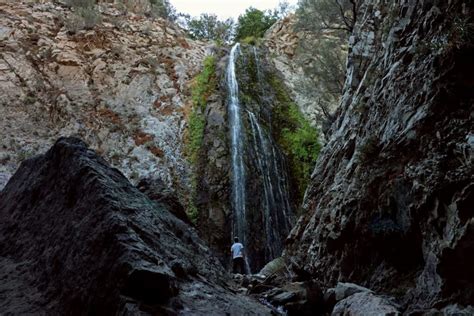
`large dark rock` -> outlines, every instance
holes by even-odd
[[[79,315],[152,314],[156,315],[177,314],[267,314],[268,310],[250,299],[234,294],[229,287],[228,275],[196,234],[194,230],[171,214],[164,206],[154,203],[129,183],[119,171],[110,167],[81,141],[74,138],[61,138],[46,154],[24,161],[0,195],[0,312],[8,314],[50,314]]]
[[[464,305],[474,304],[474,136],[474,58],[472,33],[463,32],[464,27],[472,28],[473,2],[459,1],[425,1],[381,2],[366,0],[362,4],[350,43],[347,78],[338,118],[332,126],[332,135],[317,164],[304,203],[305,213],[288,238],[287,256],[291,262],[292,271],[302,279],[314,276],[326,286],[335,286],[338,281],[357,283],[379,293],[398,297],[405,311],[439,309],[453,303]]]
[[[162,204],[174,215],[181,220],[188,224],[192,224],[186,213],[185,209],[183,205],[180,201],[178,197],[176,192],[170,188],[160,179],[144,178],[139,181],[137,188],[142,192],[149,198],[154,201]]]

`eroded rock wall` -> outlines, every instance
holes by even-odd
[[[326,286],[333,286],[338,281],[351,281],[399,298],[406,310],[436,306],[440,308],[451,302],[474,305],[474,276],[472,268],[474,248],[474,146],[473,43],[472,32],[462,31],[472,28],[473,3],[464,1],[418,1],[386,2],[365,0],[358,15],[356,27],[351,37],[346,84],[337,120],[332,126],[331,137],[318,160],[303,204],[307,214],[302,216],[290,235],[286,254],[295,273],[301,278],[317,278]]]
[[[91,30],[83,30],[71,35],[69,31],[75,14],[69,8],[50,2],[41,4],[24,1],[0,3],[0,118],[1,141],[0,150],[0,189],[22,160],[47,149],[59,135],[73,135],[80,136],[135,182],[143,177],[159,179],[183,193],[189,189],[189,168],[183,156],[182,142],[189,97],[189,82],[201,69],[202,61],[207,52],[207,43],[188,40],[180,29],[162,19],[153,19],[125,11],[109,4],[99,4],[96,9],[102,18]]]

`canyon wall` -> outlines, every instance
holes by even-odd
[[[390,2],[367,0],[362,4],[350,42],[346,83],[337,119],[332,125],[328,143],[321,153],[305,196],[303,207],[305,212],[288,238],[286,254],[295,275],[300,279],[316,278],[329,287],[340,281],[357,283],[398,298],[407,311],[445,306],[450,303],[474,304],[473,273],[474,255],[474,135],[473,36],[473,4],[468,1],[398,1]]]

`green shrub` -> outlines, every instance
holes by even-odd
[[[91,29],[101,21],[101,14],[93,7],[89,7],[91,8],[82,8],[78,10],[78,15],[83,18],[84,24],[84,28],[87,29]]]
[[[220,43],[225,43],[230,42],[233,34],[234,24],[234,20],[230,18],[226,20],[221,20],[214,14],[210,14],[204,13],[197,17],[192,18],[189,16],[183,15],[182,17],[184,20],[184,27],[187,31],[190,37],[194,39],[205,40],[212,40],[216,41]]]
[[[241,43],[255,46],[256,45],[258,44],[258,39],[254,36],[248,36],[241,40]]]
[[[149,0],[150,6],[150,13],[152,17],[157,18],[161,18],[173,21],[176,19],[176,10],[171,4],[169,0]]]
[[[74,9],[74,13],[67,18],[65,22],[65,26],[70,33],[74,34],[81,30],[86,29],[91,29],[101,21],[101,14],[97,9],[95,4],[95,0],[68,0],[67,4]]]
[[[66,3],[69,6],[75,8],[93,8],[95,5],[96,1],[94,0],[67,0]]]
[[[187,215],[190,220],[193,224],[197,224],[198,216],[199,212],[197,207],[195,204],[193,199],[192,199],[187,207],[186,212]],[[192,189],[194,193],[196,189],[194,185],[193,185]]]
[[[259,38],[263,37],[264,33],[276,22],[277,18],[270,12],[266,11],[262,11],[252,7],[246,9],[245,13],[239,16],[236,29],[236,34],[235,39],[238,41],[248,37],[254,37]]]
[[[275,138],[289,159],[289,164],[292,176],[297,185],[297,190],[300,200],[303,198],[304,192],[307,186],[321,147],[318,140],[318,132],[316,128],[310,125],[309,121],[303,116],[298,107],[291,99],[282,82],[276,77],[271,77],[270,82],[276,94],[278,104],[275,108],[273,117],[274,123],[278,128],[274,129]]]
[[[191,113],[188,118],[188,127],[187,138],[185,142],[186,146],[186,153],[190,162],[193,164],[197,163],[199,152],[203,142],[205,123],[204,110],[205,112],[208,97],[216,88],[217,83],[215,73],[215,59],[212,55],[205,58],[202,72],[196,77],[192,90],[192,101],[193,103]]]
[[[303,116],[295,104],[292,102],[286,112],[287,112],[289,124],[294,126],[293,128],[289,127],[283,128],[281,132],[281,143],[288,153],[292,160],[295,160],[293,164],[297,175],[301,180],[300,184],[302,185],[301,189],[305,189],[311,173],[317,159],[321,147],[318,141],[318,135],[316,129],[310,125],[308,121]]]
[[[205,123],[205,118],[203,114],[199,111],[194,108],[189,117],[188,122],[188,139],[187,146],[188,150],[187,150],[189,161],[193,164],[197,162],[199,151],[201,147],[203,142]]]

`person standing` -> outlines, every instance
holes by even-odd
[[[243,251],[244,247],[239,241],[238,237],[234,237],[234,242],[231,248],[231,250],[233,261],[233,273],[238,273],[243,274],[245,273],[244,266],[244,256]]]

